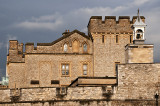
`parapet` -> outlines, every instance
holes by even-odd
[[[9,50],[14,50],[18,49],[18,41],[16,40],[10,40],[9,43]]]
[[[34,50],[34,43],[30,42],[29,42],[25,44],[25,51],[26,53],[30,52]]]
[[[18,41],[16,40],[10,40],[9,43],[9,54],[12,55],[23,54],[23,43],[18,43]]]

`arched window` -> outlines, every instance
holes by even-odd
[[[137,33],[136,38],[137,39],[142,39],[143,37],[143,31],[140,29],[139,29],[135,32]]]
[[[68,47],[67,43],[65,43],[63,48],[64,52],[67,52],[68,51]]]
[[[83,52],[86,53],[88,52],[88,46],[85,42],[83,45]]]
[[[79,44],[77,40],[74,40],[73,43],[73,47],[72,45],[73,49],[72,47],[74,53],[78,53],[79,51]]]

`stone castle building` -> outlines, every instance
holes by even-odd
[[[28,106],[33,105],[62,105],[110,105],[155,105],[155,100],[154,96],[159,94],[159,83],[160,63],[153,63],[153,44],[145,44],[145,29],[146,25],[144,16],[139,16],[139,10],[138,15],[133,17],[131,21],[129,16],[120,16],[117,22],[115,16],[106,16],[104,21],[101,16],[92,16],[89,21],[88,26],[88,35],[77,30],[64,32],[60,38],[50,43],[37,43],[36,48],[33,43],[25,43],[25,51],[23,51],[23,43],[20,43],[16,40],[10,40],[9,53],[7,57],[7,72],[9,76],[9,89],[5,90],[0,90],[0,93],[5,97],[0,100],[0,104],[7,104],[24,105]]]

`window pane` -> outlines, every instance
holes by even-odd
[[[66,70],[66,75],[69,75],[69,70]]]
[[[87,71],[83,71],[83,75],[87,75]]]
[[[84,44],[83,47],[83,51],[86,52],[87,52],[87,44]]]
[[[64,44],[64,52],[67,52],[68,46],[67,48],[67,44]]]
[[[62,65],[62,70],[65,70],[65,65]]]
[[[87,70],[87,64],[84,64],[83,66],[83,70]]]
[[[69,70],[69,65],[66,65],[66,70]]]
[[[62,70],[62,75],[65,75],[65,70]]]

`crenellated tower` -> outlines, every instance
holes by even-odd
[[[116,76],[116,72],[115,65],[121,63],[125,63],[125,46],[128,44],[133,44],[133,31],[132,27],[137,18],[138,17],[134,16],[131,22],[129,16],[119,16],[118,21],[116,21],[116,16],[105,16],[105,20],[103,22],[102,17],[103,16],[92,16],[88,24],[88,32],[93,41],[93,58],[94,76],[104,76],[112,77]],[[145,20],[144,16],[143,18],[142,16],[143,21]]]

